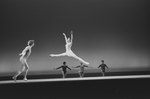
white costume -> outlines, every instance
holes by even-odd
[[[77,59],[83,63],[88,65],[90,64],[79,57],[75,55],[71,49],[73,37],[73,33],[71,30],[71,41],[69,37],[68,40],[66,36],[64,32],[63,34],[65,38],[66,43],[65,48],[66,46],[66,52],[65,52],[61,54],[50,54],[51,57],[57,57],[62,56],[75,57],[73,58]]]

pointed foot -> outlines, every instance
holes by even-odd
[[[83,63],[86,65],[89,65],[89,63],[87,62]]]
[[[51,57],[54,57],[54,55],[52,54],[48,55]]]
[[[17,82],[16,77],[12,77],[12,79],[16,82]]]
[[[22,79],[25,81],[27,81],[27,78]]]

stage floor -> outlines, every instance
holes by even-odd
[[[42,79],[28,79],[27,81],[21,80],[20,79],[15,82],[14,80],[10,80],[0,81],[0,84],[4,84],[15,83],[28,83],[43,82],[57,82],[62,81],[60,82],[65,81],[76,81],[91,80],[106,80],[121,79],[137,79],[146,78],[150,78],[150,75],[130,75],[126,76],[106,76],[102,77],[104,76],[98,77],[85,77],[79,78],[81,77],[67,78],[56,78]]]
[[[11,79],[10,80],[6,80],[0,81],[0,99],[150,99],[150,75],[126,75],[122,76],[109,76],[101,77],[103,76],[91,77],[87,77],[87,76],[82,78],[76,77],[71,77],[69,76],[66,78],[57,77],[59,78],[44,78],[32,79],[31,80],[30,75],[28,81],[23,81],[21,78],[16,82]]]

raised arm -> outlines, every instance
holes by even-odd
[[[66,43],[67,43],[67,38],[65,33],[63,33]]]
[[[73,42],[73,31],[70,32],[71,36],[71,42]]]

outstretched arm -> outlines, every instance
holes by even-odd
[[[73,31],[70,32],[71,36],[71,42],[73,42]]]
[[[79,68],[81,66],[75,66],[72,68]]]
[[[67,66],[67,67],[70,71],[72,69]]]
[[[62,66],[58,67],[57,66],[56,70],[62,68]]]
[[[63,33],[66,43],[67,43],[67,38],[65,33]]]
[[[89,67],[85,65],[84,65],[84,67]]]
[[[102,66],[100,65],[97,67],[100,68]]]
[[[84,67],[93,68],[93,67],[88,66],[84,65]]]
[[[107,65],[106,64],[106,68],[109,69]]]

